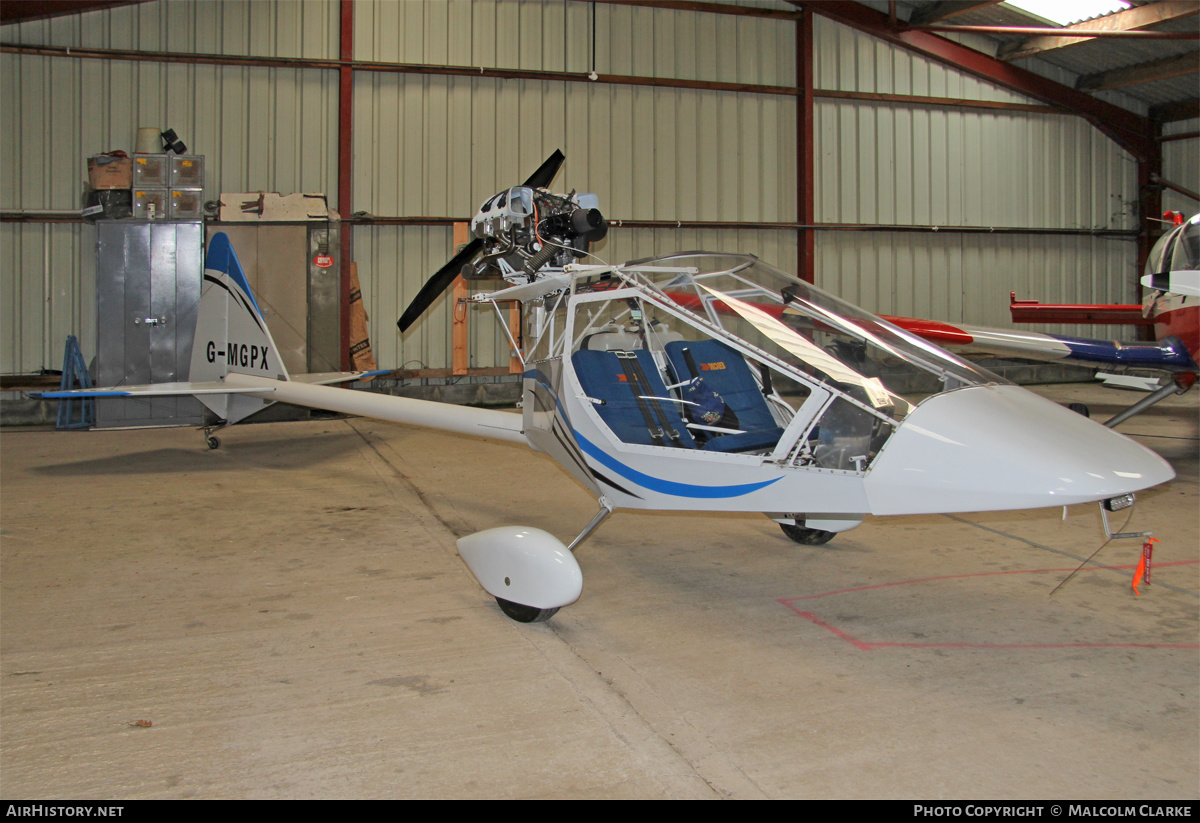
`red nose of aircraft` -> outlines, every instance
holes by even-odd
[[[1141,490],[1172,479],[1176,475],[1168,462],[1131,439],[1015,385],[990,385],[965,388],[932,396],[920,404],[890,437],[864,481],[871,512],[876,515],[1021,509],[1091,502]]]

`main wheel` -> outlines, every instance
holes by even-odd
[[[209,435],[206,439],[206,444],[210,450],[214,450],[219,448],[221,443],[220,439],[215,436]]]
[[[826,544],[834,537],[835,533],[828,531],[808,528],[797,524],[779,523],[781,529],[789,538],[798,543],[813,546]]]
[[[541,609],[517,603],[496,597],[497,602],[506,615],[517,622],[526,623],[544,622],[558,612],[558,607],[546,609]]]

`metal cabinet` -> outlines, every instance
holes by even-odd
[[[187,380],[203,273],[203,225],[201,221],[122,221],[98,221],[96,225],[97,385],[112,386],[181,381]],[[105,398],[98,401],[96,428],[203,425],[206,410],[192,397],[150,399]]]

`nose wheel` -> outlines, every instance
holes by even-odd
[[[553,608],[541,609],[513,602],[499,597],[494,597],[504,613],[515,621],[523,623],[537,623],[546,621],[559,611],[558,607]]]
[[[785,535],[797,543],[814,546],[827,544],[834,536],[835,532],[804,527],[797,524],[779,523],[781,528]]]
[[[548,532],[536,528],[515,526],[494,528],[459,538],[457,544],[459,555],[480,584],[496,601],[506,616],[519,623],[538,623],[547,621],[563,607],[576,601],[582,592],[582,573],[572,552],[586,539],[613,510],[608,500],[602,496],[599,501],[601,509],[584,530],[568,547]]]

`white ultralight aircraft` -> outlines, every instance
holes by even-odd
[[[573,552],[614,509],[764,512],[797,542],[816,545],[861,523],[865,516],[1032,508],[1119,500],[1175,476],[1167,462],[1135,442],[948,353],[919,337],[747,255],[695,252],[610,266],[579,263],[607,228],[592,194],[553,195],[546,188],[564,159],[557,151],[529,180],[486,201],[472,223],[475,239],[429,280],[399,323],[407,329],[457,276],[505,278],[507,287],[471,298],[495,307],[515,299],[523,305],[523,341],[511,341],[524,364],[523,414],[455,406],[329,386],[367,373],[289,376],[227,237],[217,233],[208,247],[189,382],[42,394],[46,397],[195,395],[227,426],[276,401],[521,443],[546,453],[598,498],[600,512],[568,546],[540,528],[499,527],[462,537],[457,547],[468,568],[511,618],[523,622],[543,621],[582,593],[582,574]]]

